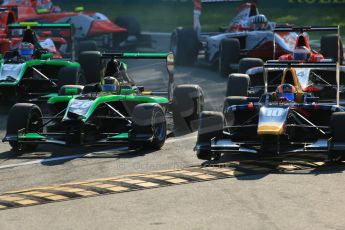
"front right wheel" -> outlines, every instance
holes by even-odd
[[[159,150],[164,144],[166,139],[167,133],[165,114],[163,108],[159,104],[151,103],[145,103],[136,105],[133,111],[132,116],[132,128],[129,139],[131,148],[143,147],[143,148],[151,150]]]

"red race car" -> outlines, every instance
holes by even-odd
[[[75,12],[64,11],[58,6],[54,6],[50,0],[5,0],[1,6],[11,9],[15,12],[19,22],[28,21],[36,21],[42,23],[70,23],[74,25],[75,29],[75,37],[79,40],[85,40],[91,38],[95,41],[98,46],[103,47],[120,47],[130,45],[137,42],[141,37],[140,27],[138,22],[135,18],[127,16],[117,18],[115,23],[110,20],[103,14],[96,12],[87,12],[83,11],[83,7],[77,7]],[[96,49],[93,46],[92,50]]]
[[[306,34],[302,33],[298,35],[296,42],[295,47],[292,54],[287,54],[283,55],[278,58],[279,61],[290,61],[311,62],[320,62],[324,60],[324,56],[321,54],[317,53],[312,50],[310,46],[308,37]]]

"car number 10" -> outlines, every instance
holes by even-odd
[[[265,110],[265,116],[270,117],[278,117],[282,116],[283,112],[283,110],[281,109],[271,108],[269,108]]]

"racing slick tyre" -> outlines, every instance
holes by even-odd
[[[226,77],[231,73],[235,72],[236,70],[231,68],[229,64],[236,64],[239,62],[240,58],[240,44],[238,39],[225,39],[221,41],[219,49],[219,72],[222,77]]]
[[[232,112],[227,112],[227,110],[230,106],[248,104],[247,97],[241,96],[229,96],[224,99],[223,112],[225,119],[225,121],[226,125],[231,126],[229,125],[234,125],[236,124],[235,117],[234,117]]]
[[[146,149],[153,150],[159,150],[163,146],[166,139],[167,133],[165,114],[162,107],[158,104],[154,103],[147,103],[143,104],[139,104],[135,106],[132,115],[132,122],[133,127],[129,135],[130,148],[136,148],[140,146]],[[145,139],[141,141],[141,137],[153,137],[149,141]]]
[[[224,119],[223,114],[219,112],[218,112],[205,111],[201,113],[200,117],[198,133],[197,138],[197,146],[199,146],[199,148],[197,148],[197,155],[198,159],[205,160],[219,160],[221,156],[220,154],[215,154],[217,155],[212,154],[211,149],[211,140],[214,138],[222,138],[224,123],[223,125]]]
[[[204,104],[204,98],[202,89],[197,85],[190,85],[180,85],[175,87],[173,94],[172,110],[173,114],[174,130],[175,134],[183,134],[195,131],[197,130],[199,118],[200,115],[203,110]]]
[[[264,61],[262,59],[258,58],[242,58],[239,63],[239,73],[246,74],[247,70],[254,67],[262,67],[264,65]]]
[[[338,151],[334,149],[334,144],[339,144],[344,143],[345,145],[345,112],[336,112],[331,115],[331,117],[330,124],[332,136],[331,140],[329,142],[329,153],[328,157],[330,161],[340,161],[345,159],[345,151]]]
[[[58,84],[59,90],[62,86],[67,85],[72,85],[85,84],[84,76],[82,74],[80,67],[71,66],[67,66],[62,68],[61,68],[58,73]]]
[[[137,37],[141,35],[141,27],[137,19],[137,18],[130,16],[120,16],[116,18],[114,22],[119,26],[127,29],[127,35],[130,36],[135,36]]]
[[[79,58],[79,62],[82,68],[84,75],[86,83],[86,84],[99,83],[101,82],[102,76],[103,64],[102,66],[101,53],[98,51],[87,51],[82,53],[81,53]]]
[[[25,103],[16,103],[10,110],[8,116],[7,124],[6,135],[18,135],[18,131],[25,128],[29,132],[41,132],[43,128],[41,127],[43,126],[42,113],[40,109],[37,105],[33,104]],[[17,141],[9,141],[9,143],[12,148],[12,150],[16,152],[21,151],[31,151],[36,150],[37,144],[27,143],[20,143]]]
[[[94,41],[82,41],[78,43],[77,52],[77,56],[79,61],[80,55],[82,52],[91,51],[96,51],[98,50],[97,43]]]
[[[326,35],[321,37],[321,52],[325,58],[331,58],[336,61],[338,60],[338,36],[334,34],[330,35]],[[343,52],[343,48],[341,40],[340,43],[340,61],[343,61],[344,59]]]
[[[228,77],[227,84],[226,97],[233,96],[248,96],[248,91],[250,83],[250,78],[248,75],[244,74],[232,74]]]
[[[172,34],[171,36],[170,47],[174,55],[176,65],[193,65],[196,61],[198,56],[199,48],[199,41],[197,35],[197,34],[193,29],[177,28]]]

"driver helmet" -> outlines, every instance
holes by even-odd
[[[119,81],[115,78],[111,76],[106,76],[108,77],[104,77],[102,87],[102,91],[104,92],[119,93],[120,91],[120,85]]]
[[[251,19],[251,28],[254,30],[261,30],[266,29],[268,21],[265,15],[261,14],[260,14],[253,16]]]
[[[298,46],[300,47],[296,47],[293,52],[293,59],[299,61],[306,61],[310,58],[311,54],[311,51],[305,46]]]
[[[285,99],[289,101],[294,101],[296,97],[296,93],[297,93],[296,89],[293,85],[284,83],[284,84],[279,85],[276,90],[276,95],[277,95],[279,99]]]
[[[34,52],[34,45],[32,43],[26,42],[21,42],[19,46],[18,51],[20,57],[26,59],[24,60],[29,60],[33,58]]]
[[[51,9],[53,5],[51,1],[49,0],[37,0],[37,9],[45,9],[47,10]]]

